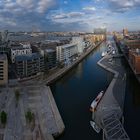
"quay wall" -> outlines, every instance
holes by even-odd
[[[93,47],[88,50],[87,51],[86,53],[81,56],[72,64],[71,65],[61,69],[61,70],[57,72],[53,75],[47,78],[49,79],[46,80],[46,84],[49,85],[53,83],[64,76],[67,72],[68,72],[78,64],[87,56],[96,48],[99,46],[100,46],[100,45],[104,40],[100,42],[95,46],[91,46]]]

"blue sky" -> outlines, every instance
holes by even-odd
[[[0,30],[6,29],[18,31],[16,30],[30,30],[53,31],[85,31],[92,32],[94,28],[101,27],[105,27],[109,30],[121,30],[126,27],[130,30],[140,30],[140,0],[0,0]]]

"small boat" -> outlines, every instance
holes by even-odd
[[[105,51],[104,53],[103,51],[101,55],[103,58],[106,54],[107,56],[107,52]]]
[[[90,111],[95,112],[96,110],[96,108],[104,93],[105,92],[101,91],[91,104],[90,109]]]
[[[90,121],[90,124],[94,130],[98,133],[100,132],[101,128],[98,127],[94,121]]]

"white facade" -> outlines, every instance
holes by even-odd
[[[28,55],[31,54],[32,54],[32,50],[30,44],[23,44],[25,45],[21,44],[20,45],[15,47],[11,48],[11,60],[13,64],[15,62],[15,58],[16,56],[28,54]]]
[[[72,43],[76,43],[77,45],[77,50],[79,54],[82,54],[85,47],[85,43],[83,39],[83,37],[72,37]]]
[[[57,54],[57,61],[60,62],[64,62],[65,64],[69,64],[72,57],[73,56],[77,54],[78,54],[77,48],[77,44],[75,43],[71,43],[73,44],[68,44],[60,46],[57,46],[56,50]]]

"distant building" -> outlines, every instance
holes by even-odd
[[[65,65],[69,64],[69,62],[70,64],[72,60],[73,62],[73,58],[74,59],[77,54],[78,56],[77,45],[78,44],[74,43],[72,44],[68,44],[60,46],[58,46],[56,47],[57,55],[57,61],[60,62],[64,62]]]
[[[16,56],[28,54],[28,55],[32,54],[32,50],[30,44],[20,44],[16,45],[12,45],[11,48],[12,46],[11,51],[11,60],[13,64],[15,62],[15,58]]]
[[[123,30],[123,36],[128,36],[128,29],[126,28],[124,29]]]
[[[44,52],[45,56],[44,57],[45,61],[45,65],[46,69],[50,69],[55,68],[57,63],[56,56],[56,50],[52,49],[46,49]]]
[[[44,56],[43,58],[40,54],[36,53],[31,53],[33,54],[25,55],[20,55],[15,57],[16,71],[16,72],[18,76],[18,78],[22,79],[23,78],[33,76],[39,74],[44,71]]]
[[[130,48],[135,49],[140,48],[140,39],[135,39],[137,40],[133,39],[134,40],[125,39],[124,42],[125,46],[126,45]]]
[[[8,44],[7,42],[2,43],[1,41],[0,43],[0,53],[3,54],[7,54],[8,55],[10,51],[10,47],[9,49]]]
[[[94,34],[106,34],[107,30],[106,32],[106,28],[95,28],[94,30]]]
[[[140,49],[135,49],[133,50],[129,50],[129,59],[135,73],[136,74],[140,74]]]
[[[72,43],[76,43],[77,47],[78,54],[82,54],[85,47],[85,43],[83,39],[83,37],[72,37]]]
[[[7,56],[4,54],[0,54],[0,85],[4,85],[8,83],[8,63]]]

